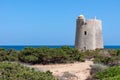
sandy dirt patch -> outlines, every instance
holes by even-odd
[[[91,69],[90,65],[93,65],[93,62],[91,61],[86,60],[85,62],[78,62],[66,64],[57,64],[43,65],[37,65],[39,64],[30,66],[38,70],[43,71],[48,71],[48,70],[52,72],[55,77],[59,78],[59,80],[86,80],[89,75],[90,77],[90,69]]]

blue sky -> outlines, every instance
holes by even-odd
[[[0,0],[0,45],[74,45],[75,37],[76,24],[76,20],[78,15],[83,14],[87,20],[88,19],[92,18],[95,16],[97,16],[97,18],[102,20],[103,28],[103,33],[104,45],[120,45],[120,1],[118,0]]]

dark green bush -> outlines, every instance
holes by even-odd
[[[117,76],[105,78],[102,80],[120,80],[120,75],[117,75]]]
[[[6,49],[0,49],[0,61],[18,61],[18,56],[19,52],[14,50],[15,49],[4,50]]]
[[[118,66],[113,66],[115,67],[111,67],[101,72],[98,72],[95,76],[94,75],[95,79],[106,80],[119,80],[120,78],[120,67]]]
[[[8,59],[7,58],[8,54],[6,50],[1,48],[0,51],[0,61],[4,61]]]
[[[52,75],[52,73],[48,71],[46,72],[42,72],[36,71],[33,69],[31,69],[20,64],[16,63],[4,62],[0,62],[0,80],[56,80]]]
[[[119,66],[120,64],[120,55],[118,54],[119,50],[107,49],[108,50],[105,49],[103,50],[96,53],[98,54],[95,54],[94,61],[96,63],[98,63],[110,66]]]
[[[115,65],[119,66],[120,64],[120,50],[106,49],[100,49],[92,50],[82,51],[78,51],[78,49],[67,47],[69,46],[63,46],[60,48],[50,48],[46,47],[36,48],[29,47],[22,49],[24,50],[17,51],[13,49],[8,50],[2,49],[0,49],[0,61],[19,61],[27,63],[35,64],[39,63],[41,64],[58,63],[65,63],[79,61],[84,61],[86,59],[94,59],[94,62],[97,63],[98,63],[111,66],[115,66]]]
[[[23,62],[35,64],[38,63],[44,64],[55,63],[64,63],[78,61],[84,61],[84,57],[83,57],[82,53],[81,53],[76,49],[65,46],[64,46],[60,48],[49,48],[45,47],[41,48],[26,48],[21,51],[19,56],[19,60]]]
[[[92,76],[99,72],[103,71],[108,68],[108,66],[101,64],[95,64],[91,66],[91,70],[90,73]]]

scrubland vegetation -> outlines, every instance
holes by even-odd
[[[89,57],[95,58],[94,59],[93,58],[94,64],[95,65],[91,66],[92,67],[91,71],[91,75],[93,75],[89,78],[87,79],[90,80],[119,80],[120,78],[120,66],[119,68],[120,64],[120,50],[118,49],[119,50],[109,49],[102,49],[100,50],[101,49],[93,51],[87,51],[85,54],[87,55],[88,53]]]
[[[25,80],[55,80],[52,75],[52,73],[48,72],[45,73],[41,72],[36,72],[36,71],[32,69],[28,69],[28,68],[21,65],[15,62],[21,62],[29,64],[48,64],[65,63],[70,63],[78,61],[81,62],[85,61],[87,59],[91,59],[94,61],[95,65],[91,66],[92,68],[91,73],[92,77],[89,79],[94,80],[119,80],[120,78],[120,58],[120,50],[108,49],[97,49],[94,51],[79,51],[76,49],[65,46],[64,46],[60,48],[50,48],[46,47],[38,48],[32,48],[30,47],[22,49],[24,50],[17,51],[13,49],[8,50],[2,49],[0,49],[0,62],[1,60],[0,67],[0,80],[7,79],[5,80],[20,80],[18,79]],[[14,62],[15,63],[10,63],[10,62]],[[45,78],[42,77],[44,76]],[[20,71],[17,71],[18,70]],[[9,76],[9,79],[8,78]]]
[[[33,48],[29,47],[24,49],[20,51],[16,51],[12,49],[8,50],[2,49],[0,49],[0,61],[18,61],[26,63],[35,64],[44,64],[59,63],[66,63],[78,61],[84,61],[84,57],[83,57],[84,55],[76,49],[75,49],[68,47],[64,46],[60,48],[50,48],[46,47],[40,48]]]
[[[20,64],[15,62],[12,63],[8,62],[0,62],[0,80],[56,80],[52,75],[52,73],[48,71],[46,72],[35,71],[35,70],[28,67],[26,67]]]

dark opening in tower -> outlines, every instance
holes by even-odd
[[[84,31],[84,35],[87,35],[87,31]]]
[[[87,23],[83,24],[86,25],[87,25]]]
[[[84,50],[86,50],[86,47],[84,47]]]

